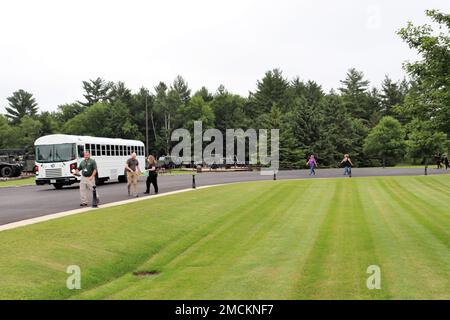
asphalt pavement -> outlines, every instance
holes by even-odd
[[[79,194],[78,185],[69,186],[59,190],[55,190],[52,185],[46,186],[36,186],[4,187],[0,188],[0,225],[69,210],[79,208]],[[237,182],[267,180],[273,180],[273,176],[262,175],[258,172],[243,171],[239,172],[208,172],[197,174],[195,178],[197,186],[203,186]],[[411,168],[407,169],[393,168],[354,168],[352,177],[421,175],[425,174],[423,168]],[[158,179],[159,191],[163,193],[192,187],[192,174],[181,174],[179,175],[160,175]],[[129,199],[126,184],[114,182],[107,183],[97,188],[102,204]],[[308,170],[291,170],[278,172],[277,179],[326,178],[343,177],[343,169],[318,169],[316,176],[310,177]],[[450,170],[446,171],[429,168],[427,174],[450,174]],[[142,177],[139,182],[140,197],[144,197],[145,181]]]

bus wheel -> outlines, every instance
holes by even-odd
[[[118,177],[118,181],[121,183],[126,183],[127,181],[127,177],[124,175],[122,175]]]
[[[55,183],[54,185],[53,183],[54,188],[58,190],[62,189],[63,188],[63,184],[59,183]]]

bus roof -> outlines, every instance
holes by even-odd
[[[34,144],[37,145],[62,144],[63,143],[79,143],[84,144],[88,143],[92,144],[121,145],[125,145],[144,146],[143,142],[136,140],[132,140],[116,138],[109,138],[86,136],[69,135],[61,134],[54,134],[43,136],[37,139]]]

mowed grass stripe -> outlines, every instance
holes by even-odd
[[[416,292],[418,288],[410,286],[417,284],[408,280],[408,275],[414,272],[416,266],[414,262],[411,258],[410,253],[416,250],[412,247],[417,239],[410,231],[411,222],[405,219],[398,214],[399,210],[396,206],[392,206],[391,202],[387,201],[389,191],[380,180],[372,182],[372,187],[368,189],[366,205],[371,213],[369,220],[373,226],[375,242],[378,252],[380,252],[378,264],[381,269],[381,286],[383,291],[386,285],[388,285],[392,293],[388,298],[405,298],[404,294],[408,292]]]
[[[303,206],[311,196],[311,190],[314,186],[313,181],[300,188],[292,183],[284,184],[288,191],[282,194],[269,206],[262,208],[261,214],[270,217],[259,230],[248,237],[243,246],[238,246],[244,250],[236,250],[233,261],[228,271],[211,284],[210,290],[216,293],[211,297],[223,297],[230,299],[249,297],[260,298],[272,294],[279,297],[288,295],[289,281],[290,274],[287,269],[297,263],[297,259],[300,252],[298,243],[294,240],[302,230],[287,228],[286,221],[293,222],[305,213]],[[205,291],[204,298],[210,297]],[[244,274],[243,270],[252,270]],[[239,251],[243,254],[235,254]]]
[[[416,220],[400,203],[389,200],[395,189],[387,188],[384,179],[379,181],[380,188],[370,188],[371,199],[376,199],[375,192],[382,189],[380,200],[376,202],[379,207],[379,213],[385,223],[385,228],[379,227],[377,231],[388,230],[386,239],[380,235],[377,239],[387,259],[382,272],[394,293],[393,298],[400,299],[424,299],[448,297],[450,285],[450,258],[448,248],[441,242],[425,227]],[[402,181],[402,187],[415,189],[422,187],[415,182],[407,179]]]
[[[417,185],[409,185],[409,189],[405,188],[396,181],[390,179],[385,182],[390,190],[389,195],[398,204],[420,224],[428,230],[446,246],[450,249],[450,220],[446,216],[446,211],[442,211],[444,208],[437,206],[418,197],[411,188],[417,188]]]
[[[330,206],[317,238],[315,244],[301,273],[301,277],[298,286],[297,298],[315,299],[352,298],[375,298],[375,292],[368,290],[366,284],[366,269],[376,259],[371,232],[364,215],[357,185],[351,180],[342,180],[337,183],[335,194],[332,199],[332,206]]]
[[[415,180],[417,183],[422,185],[422,188],[416,188],[415,193],[420,194],[420,198],[425,199],[432,203],[434,205],[438,205],[444,208],[448,208],[450,205],[448,202],[448,198],[450,195],[450,184],[448,185],[432,177],[427,178],[423,177],[415,177]],[[448,210],[447,214],[450,215],[450,210]]]
[[[265,188],[258,188],[259,191],[255,194],[247,196],[245,194],[239,193],[245,200],[240,201],[239,206],[233,207],[230,211],[225,207],[219,209],[224,213],[222,218],[212,223],[201,224],[198,229],[186,234],[184,237],[171,242],[148,261],[139,266],[138,270],[159,270],[161,275],[154,278],[163,281],[168,278],[177,288],[177,283],[176,279],[177,273],[173,272],[177,265],[183,264],[186,257],[190,257],[191,252],[198,251],[199,245],[203,243],[210,245],[210,241],[218,237],[229,235],[234,243],[238,243],[240,233],[233,229],[237,224],[241,224],[245,225],[246,217],[248,214],[250,223],[257,221],[255,214],[259,212],[263,212],[262,209],[274,202],[274,198],[278,197],[286,193],[286,187],[280,183],[278,186],[269,185]],[[131,272],[125,275],[123,279],[119,279],[113,283],[107,284],[108,289],[102,290],[110,294],[111,292],[110,287],[114,287],[114,291],[122,291],[122,287],[131,290],[130,283],[139,283],[143,281],[132,276]],[[219,246],[215,244],[214,248],[215,255],[224,255],[228,254],[239,253],[239,250],[234,251]],[[98,298],[115,298],[110,296],[99,296],[97,291],[102,291],[97,289],[92,292],[83,293],[83,297],[87,296]],[[192,268],[201,264],[192,260],[187,263]],[[205,252],[200,251],[202,257],[207,258],[214,258],[214,255],[210,256]],[[167,287],[163,290],[158,291],[159,294],[165,294]],[[188,281],[187,277],[181,276],[181,281]],[[214,210],[209,214],[214,215]],[[248,191],[252,193],[252,187]]]
[[[450,178],[443,178],[446,176],[442,176],[438,179],[437,176],[431,176],[425,177],[421,176],[419,177],[414,177],[416,181],[420,181],[424,184],[428,185],[428,186],[433,188],[439,193],[450,194]]]
[[[248,203],[248,208],[241,208],[243,216],[238,219],[234,219],[224,227],[197,243],[186,251],[174,261],[170,261],[167,266],[162,267],[164,271],[161,276],[150,279],[151,283],[141,281],[134,289],[127,288],[126,292],[116,294],[109,298],[122,298],[147,289],[146,294],[151,296],[155,294],[160,297],[165,291],[169,295],[162,298],[177,298],[178,294],[183,297],[188,298],[192,295],[197,296],[213,297],[217,295],[222,297],[231,291],[235,297],[241,293],[245,296],[252,294],[258,294],[259,291],[252,292],[250,286],[242,286],[242,282],[248,279],[238,265],[248,256],[253,256],[247,252],[266,239],[266,234],[283,221],[288,207],[292,207],[302,197],[298,195],[295,187],[283,183],[271,188],[259,203]],[[178,291],[177,288],[187,288],[187,282],[195,278],[195,285],[189,286],[194,289]],[[261,272],[256,282],[267,277],[266,272]],[[158,288],[156,292],[152,292],[151,284]],[[283,198],[284,202],[277,206],[279,198]],[[151,261],[146,268],[150,269],[154,268]],[[215,270],[212,274],[203,269]],[[221,284],[221,278],[225,280]]]

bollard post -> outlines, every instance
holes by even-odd
[[[193,174],[192,177],[192,188],[195,189],[196,187],[195,174]]]
[[[273,179],[273,180],[277,180],[276,173],[274,170]]]
[[[93,185],[93,195],[92,206],[93,208],[97,208],[98,206],[97,200],[97,196],[96,185]]]
[[[426,165],[425,164],[424,175],[427,176],[427,170],[428,166]]]

